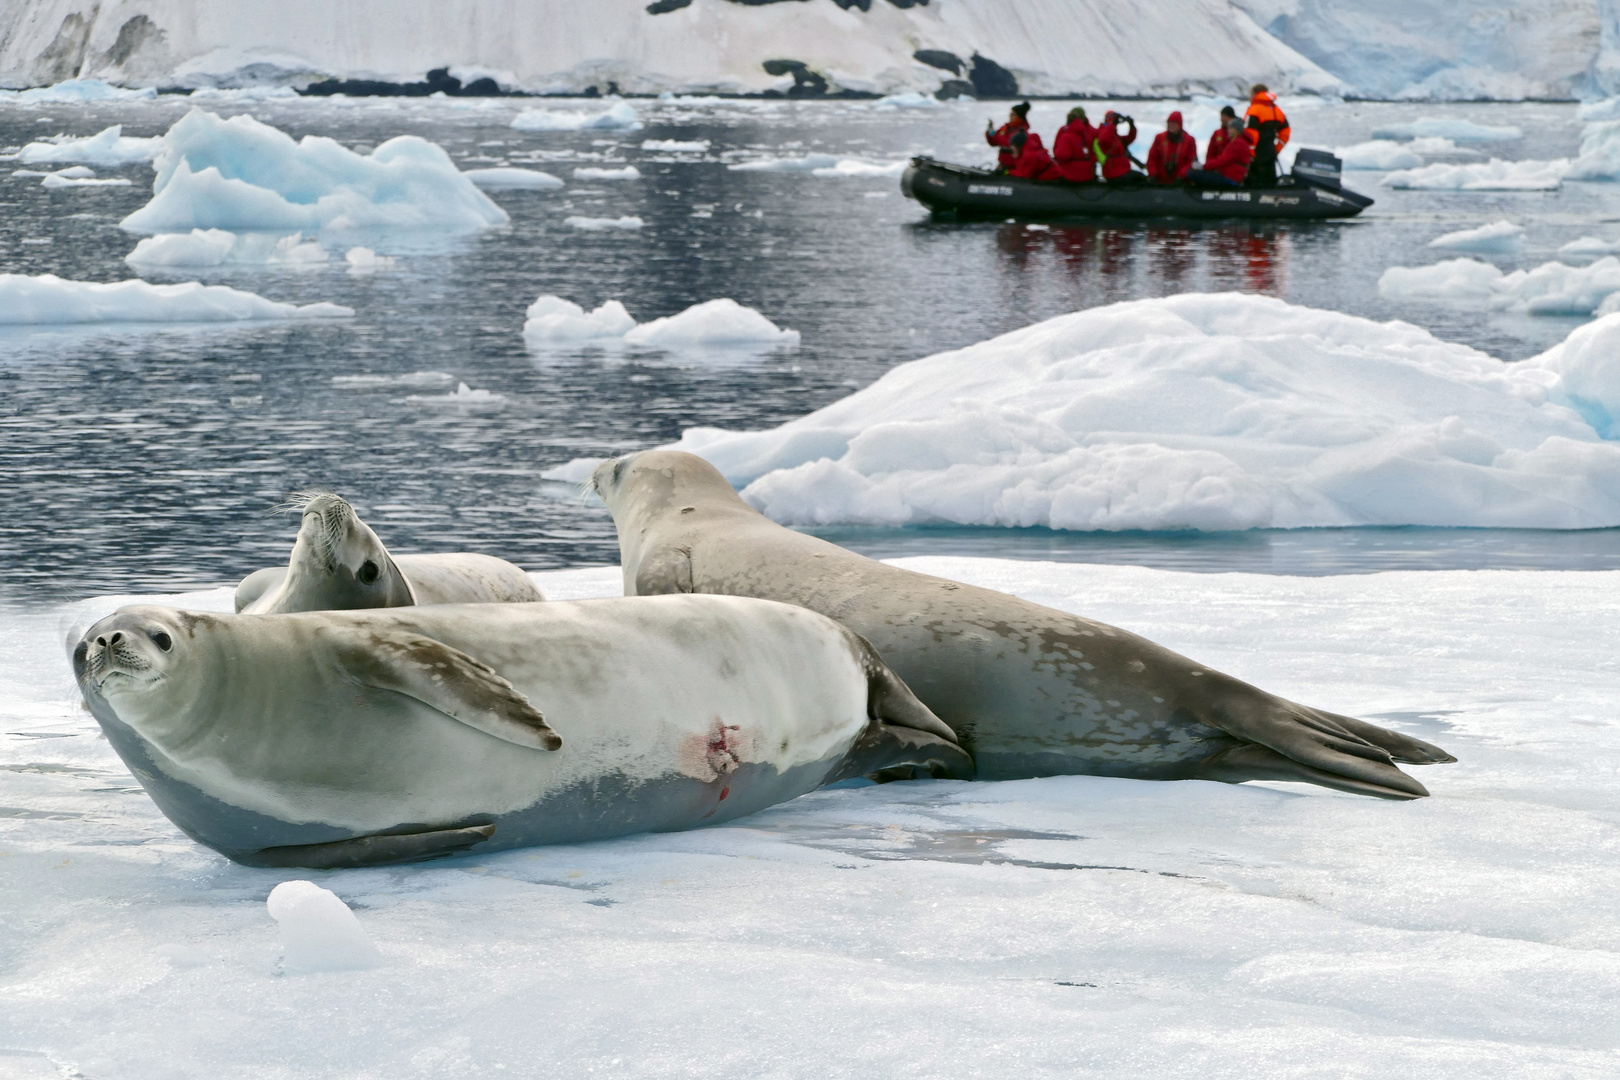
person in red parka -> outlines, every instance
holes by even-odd
[[[1018,154],[1012,147],[1012,138],[1017,132],[1029,130],[1027,115],[1031,107],[1030,102],[1022,102],[1012,107],[1010,111],[1008,121],[998,129],[987,122],[985,136],[988,144],[999,148],[997,172],[1007,173],[1017,160]]]
[[[1040,136],[1032,131],[1014,133],[1012,140],[1013,147],[1018,151],[1017,160],[1008,172],[1011,176],[1036,180],[1062,180],[1063,175],[1045,148]]]
[[[1055,138],[1053,157],[1065,180],[1078,183],[1093,182],[1097,179],[1095,158],[1092,147],[1097,131],[1090,125],[1084,109],[1077,106],[1069,111],[1065,126],[1059,130]]]
[[[1222,149],[1232,136],[1227,126],[1228,119],[1236,119],[1235,109],[1230,104],[1222,107],[1220,114],[1220,121],[1217,130],[1211,135],[1205,157],[1206,162],[1217,157]]]
[[[1118,183],[1131,175],[1131,162],[1126,148],[1135,140],[1137,133],[1134,120],[1110,110],[1105,116],[1104,124],[1094,130],[1093,153],[1101,169],[1102,177],[1105,182]],[[1121,137],[1117,126],[1122,120],[1129,125],[1129,133]]]
[[[1186,178],[1196,185],[1214,187],[1242,187],[1255,151],[1247,138],[1243,137],[1241,122],[1234,116],[1226,118],[1225,125],[1227,136],[1225,143],[1206,158],[1203,168],[1191,170]]]
[[[1146,162],[1146,170],[1150,181],[1162,184],[1177,183],[1197,164],[1197,150],[1195,140],[1183,130],[1183,119],[1180,111],[1172,111],[1167,118],[1167,129],[1155,137]]]

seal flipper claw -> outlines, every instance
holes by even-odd
[[[461,853],[492,837],[497,828],[492,823],[484,825],[407,834],[374,835],[327,843],[266,848],[250,854],[235,856],[236,861],[252,866],[321,869],[356,868],[422,861]]]
[[[1221,751],[1202,762],[1189,778],[1239,783],[1249,780],[1264,780],[1304,782],[1356,794],[1401,801],[1408,801],[1430,795],[1424,786],[1391,765],[1382,766],[1381,780],[1353,777],[1308,766],[1263,746],[1248,743]]]
[[[1316,710],[1321,715],[1327,717],[1353,734],[1384,749],[1394,761],[1403,764],[1419,765],[1453,763],[1458,759],[1434,744],[1365,721]]]

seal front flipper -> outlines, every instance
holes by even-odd
[[[692,559],[690,547],[665,547],[650,554],[641,561],[635,580],[635,595],[646,596],[680,593],[690,594],[694,591]]]
[[[879,782],[894,780],[923,778],[973,780],[976,774],[976,767],[970,755],[955,743],[923,731],[874,721],[848,752],[838,770],[823,781],[828,784],[865,775]]]
[[[1248,743],[1221,751],[1202,762],[1189,778],[1235,783],[1253,780],[1292,781],[1309,783],[1351,793],[1393,800],[1408,801],[1429,795],[1425,787],[1391,765],[1381,766],[1388,783],[1360,779],[1307,766],[1263,746]]]
[[[363,685],[394,691],[415,699],[464,724],[511,743],[540,750],[558,750],[563,741],[525,697],[490,667],[443,643],[408,630],[355,624],[322,626],[319,630],[346,676]]]
[[[374,835],[327,843],[266,848],[250,854],[235,856],[236,861],[253,866],[322,869],[358,868],[428,860],[461,853],[492,837],[497,828],[492,823],[478,826],[403,834]]]

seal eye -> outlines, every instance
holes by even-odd
[[[167,652],[171,650],[173,644],[172,639],[169,634],[160,630],[149,633],[151,639],[162,651]]]
[[[357,579],[363,584],[370,585],[378,579],[380,572],[378,565],[374,561],[368,560],[362,564],[357,573]]]

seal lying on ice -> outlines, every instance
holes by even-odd
[[[837,780],[907,764],[963,779],[973,776],[972,760],[863,639],[831,620],[793,606],[728,596],[556,603],[451,605],[261,616],[204,614],[150,606],[128,607],[92,626],[72,652],[79,688],[113,746],[169,819],[197,841],[247,865],[331,868],[417,860],[446,854],[688,828],[739,817]]]
[[[980,779],[1004,779],[1078,773],[1154,779],[1291,780],[1392,799],[1425,797],[1427,790],[1393,763],[1430,764],[1456,760],[1438,747],[1365,722],[1287,701],[1117,628],[1004,594],[884,565],[821,540],[780,527],[748,506],[714,467],[694,454],[650,451],[604,462],[590,481],[613,515],[619,536],[626,594],[711,593],[758,597],[798,604],[832,617],[868,639],[925,704],[952,728],[975,759]]]
[[[236,611],[255,614],[409,606],[415,604],[541,601],[544,597],[521,567],[491,556],[473,553],[450,553],[391,556],[376,534],[342,498],[329,492],[299,496],[293,507],[302,510],[300,529],[287,566],[259,569],[239,583],[235,599]]]

